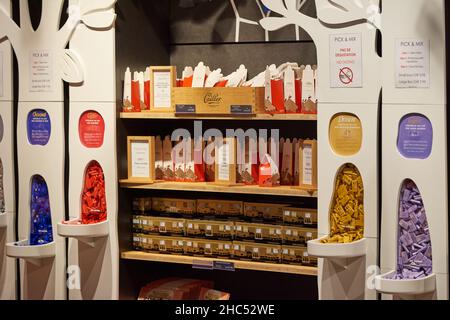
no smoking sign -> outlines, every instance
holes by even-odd
[[[346,67],[342,69],[341,69],[339,73],[339,78],[342,83],[346,85],[351,84],[353,81],[353,72],[350,68]]]
[[[338,34],[334,35],[330,35],[330,88],[362,88],[362,76],[363,72],[362,67],[362,38],[361,34]]]

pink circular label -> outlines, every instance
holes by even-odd
[[[105,124],[103,117],[99,113],[95,111],[87,111],[82,114],[79,121],[79,135],[81,143],[87,148],[100,148],[103,144],[104,140]]]

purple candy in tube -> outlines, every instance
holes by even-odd
[[[396,274],[390,277],[391,279],[398,280],[404,280],[419,279],[431,275],[432,271],[432,251],[431,240],[425,207],[419,190],[412,180],[408,179],[404,181],[401,190],[400,199],[398,229],[397,262],[397,267]]]

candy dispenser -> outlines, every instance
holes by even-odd
[[[383,198],[381,240],[381,275],[377,276],[375,281],[376,289],[387,299],[448,299],[448,195],[446,117],[445,19],[444,0],[416,0],[413,5],[407,0],[385,2],[383,8],[384,29],[383,42],[384,54],[383,105]],[[408,7],[408,16],[398,15],[398,11]]]
[[[17,281],[15,260],[6,257],[6,244],[14,241],[16,236],[15,230],[16,208],[15,210],[14,155],[13,150],[14,146],[13,141],[13,108],[12,73],[12,52],[10,43],[5,39],[0,40],[0,300],[14,300],[16,297],[16,281]],[[11,5],[10,1],[4,0],[0,0],[0,10],[3,10],[6,14],[10,14],[11,10]]]
[[[290,24],[296,24],[305,30],[316,43],[318,61],[316,94],[318,99],[318,136],[319,146],[318,150],[319,218],[318,226],[320,239],[308,242],[308,250],[310,254],[319,257],[319,295],[321,299],[377,299],[375,290],[366,288],[367,268],[378,263],[378,193],[377,180],[378,172],[377,151],[379,98],[381,85],[379,70],[381,60],[376,51],[376,30],[379,23],[379,1],[373,0],[364,1],[364,7],[351,0],[337,4],[326,0],[316,0],[317,19],[305,16],[302,12],[297,12],[291,2],[284,7],[279,5],[278,1],[262,0],[265,6],[284,17],[277,19],[262,19],[261,24],[269,32]],[[343,166],[349,164],[355,166],[360,173],[364,192],[364,230],[362,239],[347,243],[322,243],[330,234],[330,203],[333,197],[336,178]]]
[[[83,57],[84,83],[70,87],[69,154],[70,154],[69,199],[69,221],[58,224],[58,234],[69,238],[68,264],[80,267],[80,287],[69,288],[69,300],[103,300],[118,299],[118,266],[119,260],[117,230],[117,195],[116,122],[115,30],[113,18],[109,26],[98,30],[94,30],[84,25],[78,24],[69,47]],[[114,18],[114,1],[109,1],[105,13]],[[71,5],[79,5],[83,1],[71,0]]]

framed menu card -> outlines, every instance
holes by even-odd
[[[144,183],[153,183],[155,179],[155,137],[128,137],[128,178],[129,182]]]
[[[172,104],[172,93],[173,89],[176,85],[176,67],[170,66],[165,67],[151,67],[150,70],[151,91],[150,104],[150,111],[155,112],[174,112]]]

